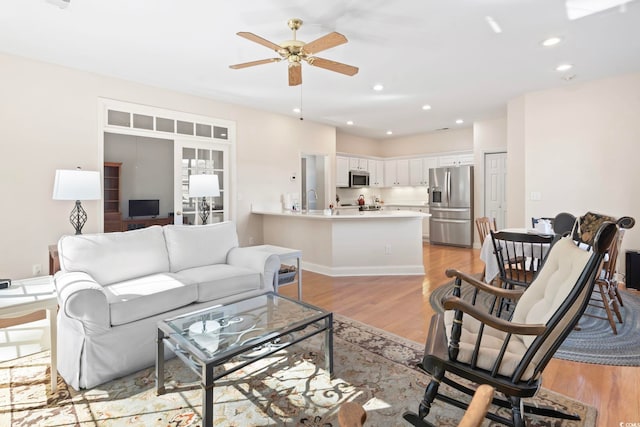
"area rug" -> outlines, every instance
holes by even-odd
[[[334,316],[334,355],[335,371],[333,380],[319,367],[323,365],[322,337],[316,337],[248,366],[218,382],[214,392],[214,425],[219,426],[296,426],[337,427],[337,412],[342,401],[355,401],[361,403],[367,411],[367,427],[409,425],[400,417],[405,410],[415,410],[430,378],[414,366],[422,358],[422,345],[340,316]],[[201,393],[199,388],[186,384],[196,378],[177,357],[167,362],[166,369],[169,392],[156,397],[154,381],[154,369],[150,368],[86,391],[76,392],[59,379],[59,392],[47,396],[49,380],[48,356],[46,352],[0,364],[0,425],[5,426],[165,426],[180,427],[201,425]],[[527,426],[595,426],[597,409],[542,388],[533,403],[557,406],[579,414],[584,421],[563,423],[533,416],[527,418]],[[428,420],[439,426],[456,426],[462,415],[461,410],[436,401]],[[447,394],[459,397],[459,393],[443,385]]]
[[[627,366],[640,366],[640,308],[640,297],[625,291],[620,291],[624,304],[621,308],[623,323],[616,323],[618,334],[614,335],[606,318],[606,314],[603,308],[589,306],[586,311],[598,317],[583,316],[578,323],[579,329],[572,331],[553,357],[561,359],[596,364]],[[431,306],[440,313],[443,309],[441,301],[444,296],[452,294],[454,286],[453,282],[435,289],[430,296]],[[474,287],[463,282],[461,295],[465,299],[470,300],[472,296]],[[486,309],[490,306],[492,299],[485,293],[480,295],[477,304],[482,304]]]

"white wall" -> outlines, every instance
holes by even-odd
[[[259,216],[250,214],[250,204],[257,202],[278,202],[283,192],[299,192],[300,183],[288,180],[291,172],[300,173],[300,152],[326,154],[334,161],[336,137],[335,128],[328,126],[215,101],[8,55],[0,54],[0,162],[0,198],[2,205],[0,212],[0,276],[16,278],[32,276],[32,265],[40,264],[46,273],[48,262],[47,246],[55,243],[61,235],[73,232],[67,217],[74,203],[51,200],[55,169],[81,167],[86,170],[102,170],[98,123],[98,98],[102,97],[235,121],[237,125],[237,224],[242,245],[247,245],[251,236],[257,244],[262,240],[262,221]],[[83,203],[90,219],[83,230],[88,233],[101,230],[102,225],[97,223],[101,203],[94,201]],[[335,178],[331,177],[332,189]]]
[[[132,199],[159,199],[160,216],[168,216],[168,212],[174,212],[173,195],[173,155],[173,140],[117,134],[105,133],[104,144],[104,162],[122,162],[120,173],[120,211],[123,218],[129,217],[128,206],[128,201]]]
[[[640,155],[640,73],[637,73],[527,94],[509,104],[509,196],[510,206],[515,194],[523,196],[522,210],[518,216],[509,217],[519,225],[526,224],[532,216],[552,216],[563,211],[580,214],[590,210],[617,216],[629,215],[640,221],[640,200],[637,196],[640,173],[638,162]],[[623,248],[640,248],[640,225],[625,234]],[[531,192],[540,192],[542,200],[532,201],[529,196]],[[514,185],[513,175],[519,176],[524,170],[524,181]],[[517,150],[522,150],[522,169],[518,170],[520,157],[511,156]]]

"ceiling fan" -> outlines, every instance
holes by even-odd
[[[336,32],[332,32],[308,43],[296,39],[296,32],[301,26],[303,21],[294,17],[288,21],[288,26],[293,32],[293,39],[276,44],[250,32],[238,32],[237,35],[267,47],[275,51],[280,57],[266,59],[231,65],[231,69],[240,69],[273,62],[278,62],[284,59],[288,61],[288,69],[289,87],[302,84],[302,60],[310,65],[351,76],[355,75],[359,71],[357,67],[315,56],[316,53],[329,49],[348,42],[345,36]]]

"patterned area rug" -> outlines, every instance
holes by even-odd
[[[367,411],[367,426],[408,426],[400,415],[407,409],[415,410],[430,378],[414,366],[422,358],[423,346],[341,316],[334,316],[334,353],[335,373],[332,381],[319,366],[323,366],[322,337],[315,337],[249,366],[217,382],[214,394],[214,425],[219,426],[296,426],[337,427],[337,410],[343,401],[358,401]],[[49,381],[48,356],[47,352],[0,364],[0,426],[62,425],[85,426],[201,426],[201,394],[200,389],[186,384],[196,378],[178,358],[166,362],[169,393],[156,397],[154,381],[154,370],[150,368],[108,383],[91,390],[76,392],[59,379],[59,391],[53,395],[47,395]],[[542,388],[534,401],[558,406],[579,414],[583,421],[579,423],[561,423],[534,416],[527,419],[527,426],[595,426],[596,412],[594,408]],[[437,401],[428,420],[439,426],[456,426],[462,414],[460,410]],[[458,393],[443,385],[451,396]]]
[[[589,306],[585,312],[599,317],[583,316],[578,325],[581,329],[572,331],[556,353],[554,357],[561,359],[587,363],[626,366],[640,366],[640,335],[638,331],[640,327],[640,297],[625,291],[620,291],[625,306],[620,309],[624,322],[616,324],[618,334],[614,335],[606,318],[606,314],[603,308]],[[441,312],[442,308],[441,301],[444,296],[452,294],[454,285],[452,282],[433,291],[430,297],[430,302],[434,310]],[[471,285],[463,283],[462,292],[462,298],[470,300],[474,289]],[[477,303],[483,304],[488,309],[492,300],[485,294],[481,294]]]

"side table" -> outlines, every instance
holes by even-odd
[[[271,245],[259,245],[255,246],[251,246],[251,248],[261,251],[263,251],[278,255],[281,261],[287,259],[296,259],[298,294],[298,300],[302,301],[302,272],[301,267],[302,251],[294,249],[287,248]],[[276,293],[277,291],[279,275],[276,271],[275,282]]]
[[[29,279],[19,280],[14,280],[9,288],[0,290],[0,317],[18,317],[45,309],[49,323],[50,341],[51,350],[50,351],[51,393],[55,392],[57,387],[57,322],[56,318],[58,305],[57,296],[51,275]]]

